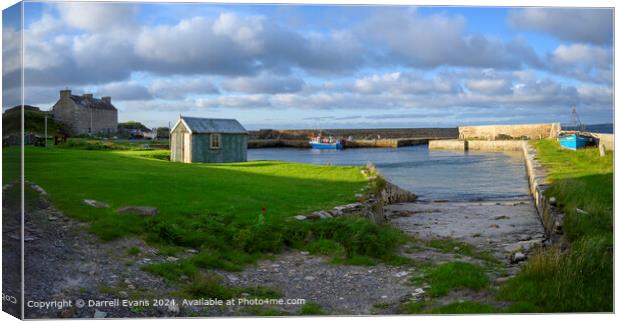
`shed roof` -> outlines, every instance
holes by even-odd
[[[111,110],[117,110],[112,104],[112,103],[103,99],[96,98],[90,97],[90,98],[82,96],[75,95],[71,95],[70,98],[79,106],[87,108],[91,108]]]
[[[241,134],[247,134],[246,129],[235,119],[220,119],[208,118],[186,117],[181,117],[175,126],[170,131],[174,131],[180,122],[182,121],[192,134],[209,133],[218,133]]]

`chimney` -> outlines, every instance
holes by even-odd
[[[102,100],[108,103],[111,103],[111,96],[105,96],[101,97]]]
[[[93,98],[93,94],[91,93],[84,93],[83,96],[84,98],[91,99]]]
[[[67,89],[63,90],[60,90],[60,98],[70,98],[71,94],[71,90]]]

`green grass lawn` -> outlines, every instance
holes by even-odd
[[[67,146],[63,148],[45,148],[25,147],[26,179],[43,187],[56,207],[70,217],[90,223],[90,230],[103,240],[133,235],[141,237],[167,255],[173,255],[183,247],[192,247],[200,250],[199,254],[179,262],[153,265],[145,269],[175,282],[183,275],[200,278],[198,268],[211,268],[237,271],[262,256],[278,252],[286,246],[305,249],[314,245],[314,250],[346,262],[363,259],[367,262],[383,259],[396,262],[393,252],[405,240],[401,232],[386,225],[378,225],[365,218],[347,217],[309,222],[291,219],[292,216],[356,201],[355,194],[376,189],[377,183],[369,183],[360,167],[326,166],[270,161],[260,161],[229,164],[186,164],[167,161],[169,152],[164,150],[86,150]],[[150,206],[158,208],[159,214],[155,217],[117,214],[116,209],[125,206]],[[19,160],[18,148],[5,148],[3,156],[5,169],[14,168]],[[95,208],[83,203],[83,199],[92,199],[110,204],[110,208]],[[17,178],[15,170],[4,176],[5,183]],[[326,244],[336,249],[329,253]],[[317,244],[321,239],[325,244]],[[264,208],[266,215],[261,217]]]
[[[613,307],[613,155],[609,154],[600,158],[598,149],[590,148],[574,151],[560,149],[559,144],[551,139],[533,142],[536,148],[539,161],[548,169],[552,183],[546,193],[546,197],[556,197],[565,215],[564,231],[571,245],[567,251],[553,246],[540,251],[530,259],[520,274],[500,289],[499,297],[515,301],[530,312],[612,311]]]
[[[262,208],[266,208],[267,220],[277,220],[301,213],[355,201],[354,195],[367,185],[366,179],[361,173],[359,167],[338,167],[288,163],[273,161],[263,161],[229,164],[189,164],[175,163],[158,159],[168,151],[94,151],[54,148],[47,149],[27,147],[25,153],[26,179],[38,184],[46,190],[57,207],[71,217],[93,222],[94,230],[105,238],[122,235],[139,230],[135,225],[140,225],[141,217],[116,215],[116,208],[131,205],[156,207],[160,210],[159,219],[174,221],[192,221],[194,217],[216,214],[230,216],[235,222],[247,223],[256,221]],[[93,199],[110,204],[111,209],[98,209],[81,203],[85,199]],[[105,225],[109,232],[96,229],[98,225]]]

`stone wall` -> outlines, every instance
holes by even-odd
[[[460,139],[485,139],[490,140],[521,139],[532,139],[553,138],[557,137],[561,129],[560,123],[547,123],[545,124],[530,124],[508,125],[496,125],[474,126],[463,126],[458,128]]]
[[[379,129],[325,129],[321,130],[317,129],[285,130],[262,129],[257,131],[250,131],[250,140],[278,139],[289,140],[306,140],[310,137],[318,135],[320,132],[324,136],[330,136],[346,138],[350,136],[356,140],[394,139],[405,138],[458,138],[458,128],[381,128]]]
[[[528,142],[523,142],[522,148],[524,156],[529,185],[529,189],[546,234],[550,241],[556,243],[564,241],[563,235],[564,215],[556,206],[555,201],[546,197],[545,192],[550,183],[547,177],[548,174],[544,167],[540,164],[536,158],[536,149],[528,144]]]
[[[600,145],[604,145],[605,149],[605,150],[612,151],[614,150],[614,136],[613,134],[609,134],[591,133],[595,138],[597,140],[597,144]]]
[[[498,140],[485,141],[479,140],[471,140],[467,142],[467,150],[492,151],[522,151],[523,141],[517,140],[508,140],[504,141]]]
[[[365,217],[378,224],[386,223],[388,220],[384,212],[384,205],[406,202],[414,202],[418,197],[413,193],[403,189],[393,184],[381,177],[376,177],[372,179],[384,179],[385,184],[378,195],[367,195],[368,199],[358,202],[334,207],[332,210],[321,210],[306,214],[301,214],[294,217],[294,219],[301,220],[309,220],[326,219],[343,216],[360,216]]]
[[[459,150],[467,150],[467,141],[461,140],[433,140],[429,141],[429,149],[438,149]]]
[[[442,149],[447,150],[460,150],[497,151],[520,151],[522,148],[522,141],[518,140],[505,140],[507,141],[495,140],[488,141],[478,140],[431,140],[429,143],[429,149],[434,150],[438,150]]]

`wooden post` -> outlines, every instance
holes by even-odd
[[[606,149],[604,144],[599,141],[598,147],[599,149],[599,153],[601,157],[604,157],[606,154]]]

